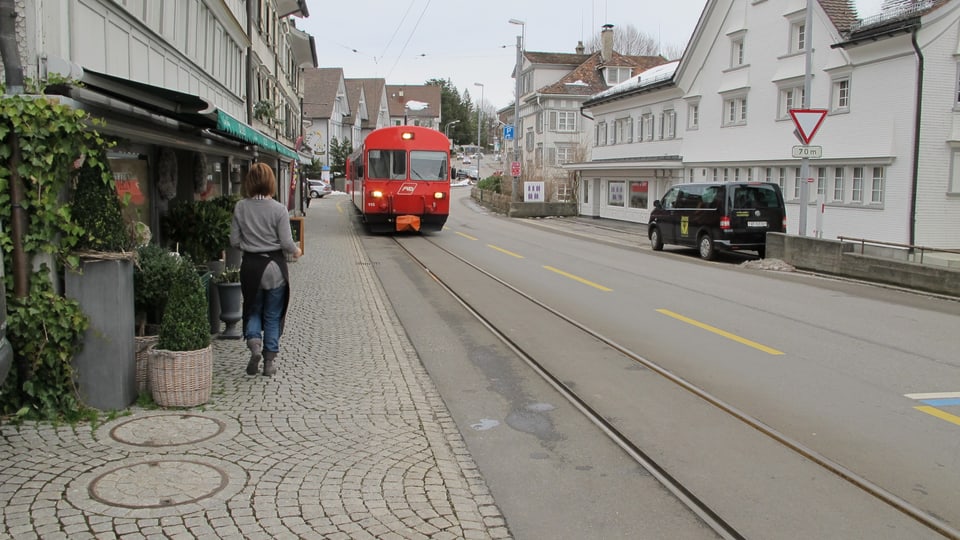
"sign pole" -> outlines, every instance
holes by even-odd
[[[805,64],[804,86],[802,100],[804,109],[810,109],[812,53],[812,11],[811,0],[807,0],[804,33],[804,42]],[[801,161],[800,186],[799,225],[798,236],[806,236],[809,195],[809,186],[810,170],[808,157],[803,157]]]

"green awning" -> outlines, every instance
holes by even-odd
[[[298,154],[293,150],[284,145],[275,139],[265,135],[254,128],[224,112],[224,111],[217,109],[217,129],[230,134],[242,140],[294,160],[299,160]]]

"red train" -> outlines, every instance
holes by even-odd
[[[360,148],[348,157],[346,164],[346,189],[368,228],[375,232],[402,231],[439,231],[447,219],[449,211],[451,169],[450,164],[450,141],[444,134],[434,129],[416,126],[393,126],[375,130],[368,135]]]

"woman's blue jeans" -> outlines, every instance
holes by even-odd
[[[285,287],[280,287],[268,290],[259,289],[256,295],[252,312],[247,322],[244,339],[262,339],[262,350],[266,352],[279,352],[280,321],[285,291]]]

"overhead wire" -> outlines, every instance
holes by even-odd
[[[432,0],[428,0],[410,33],[402,48],[389,72],[387,74],[386,78],[389,78],[393,71],[396,67],[403,55],[412,37],[416,34],[416,30],[423,18]]]

